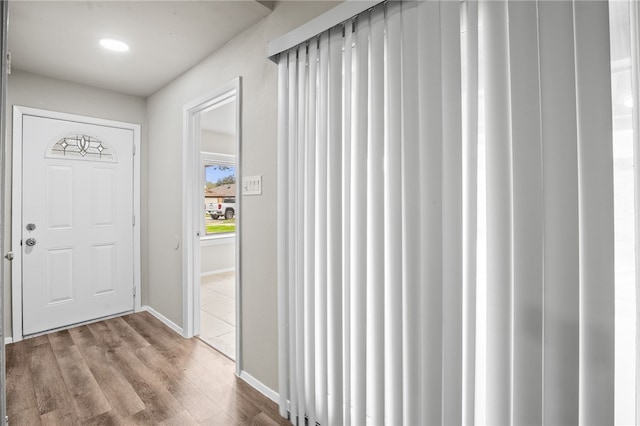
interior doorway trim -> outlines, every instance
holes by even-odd
[[[135,288],[134,311],[137,312],[141,310],[141,287],[140,208],[140,125],[132,123],[123,122],[20,106],[15,105],[13,109],[12,175],[11,227],[12,231],[11,243],[14,256],[11,269],[12,309],[12,342],[23,340],[22,301],[22,254],[21,245],[22,225],[21,221],[22,215],[22,126],[23,116],[28,115],[119,128],[133,131],[134,138],[133,175],[133,212],[135,220],[133,227],[133,279]]]
[[[241,131],[241,76],[204,95],[186,104],[183,108],[183,127],[184,131],[183,158],[183,299],[183,324],[184,336],[188,338],[200,333],[200,286],[195,284],[200,282],[200,225],[202,210],[196,207],[202,205],[200,182],[201,165],[200,158],[200,113],[234,97],[236,102],[235,144],[236,164],[236,183],[242,182]],[[242,214],[236,214],[235,247],[236,337],[236,375],[240,376],[242,355],[241,333],[242,327],[241,316],[241,270],[240,266],[242,218]],[[240,193],[236,193],[236,212],[242,212],[242,198]],[[238,183],[235,188],[241,188]]]

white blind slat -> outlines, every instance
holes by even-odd
[[[487,278],[487,301],[486,336],[487,358],[486,420],[488,424],[509,424],[511,417],[511,369],[510,365],[511,353],[512,244],[511,197],[511,111],[509,86],[508,19],[506,1],[488,1],[480,3],[484,28],[485,59],[483,63],[485,67],[486,174],[486,206],[488,212],[486,228]]]
[[[578,140],[580,251],[580,413],[579,418],[580,424],[591,425],[614,424],[614,241],[612,115],[601,112],[612,110],[608,4],[605,0],[574,3]]]
[[[343,421],[343,357],[342,332],[343,324],[342,285],[342,216],[341,209],[333,205],[329,200],[340,200],[342,187],[342,60],[344,45],[341,28],[335,28],[330,31],[329,42],[329,78],[328,83],[329,97],[328,112],[329,116],[328,129],[328,190],[326,202],[331,207],[328,211],[328,221],[326,231],[328,235],[328,311],[327,315],[328,325],[328,377],[329,425],[340,425]]]
[[[355,425],[365,424],[366,414],[366,383],[367,355],[366,347],[367,283],[367,166],[368,116],[368,59],[369,13],[358,16],[355,38],[355,48],[352,111],[352,116],[351,193],[353,197],[351,212],[350,244],[351,248],[351,295],[350,299],[352,332],[351,339],[351,400],[353,405],[351,423]]]
[[[328,58],[329,54],[328,43],[328,33],[321,35],[319,43],[319,83],[318,87],[319,95],[317,157],[317,164],[316,231],[316,260],[316,290],[317,310],[316,322],[318,339],[316,349],[317,368],[316,381],[316,405],[318,421],[322,425],[328,424],[328,388],[327,319],[327,236],[326,231],[328,222],[327,218],[329,206],[327,199],[328,193],[327,189],[328,121]]]
[[[316,46],[312,43],[309,47],[308,63],[309,83],[306,137],[305,198],[305,307],[305,362],[306,372],[305,376],[307,416],[310,424],[316,424],[316,407],[315,381],[316,369],[315,357],[316,327],[315,318],[316,306],[315,291],[316,285],[315,276],[316,270],[315,257],[316,253],[315,248],[316,241],[315,237],[316,211],[315,195],[316,179],[316,145],[317,123],[317,93],[313,84],[317,78],[317,56],[318,52]]]
[[[440,4],[442,71],[442,137],[443,142],[442,159],[442,203],[443,219],[442,223],[443,289],[443,416],[442,423],[447,424],[461,424],[462,420],[462,255],[462,139],[461,80],[460,9],[459,2],[443,2]]]
[[[421,263],[420,240],[420,223],[419,219],[420,201],[419,127],[419,116],[418,93],[416,89],[419,85],[418,75],[417,2],[402,3],[402,67],[403,71],[402,84],[402,150],[401,154],[402,202],[402,253],[406,254],[402,257],[402,345],[403,419],[405,424],[419,424],[421,420],[421,411],[422,401],[419,376],[421,343],[420,338],[420,267]]]
[[[633,134],[634,156],[636,160],[640,154],[640,6],[637,1],[629,0],[630,34],[630,46],[632,97],[633,101],[632,124]],[[635,379],[636,389],[640,389],[640,345],[640,327],[636,327],[636,346],[635,355],[636,375]],[[638,291],[640,280],[640,274],[637,273],[640,265],[640,250],[636,250],[635,257],[636,301],[636,310],[640,303],[640,291]],[[640,205],[640,167],[634,167],[635,199],[635,206]],[[640,403],[640,392],[636,392],[635,399],[635,414],[636,422],[640,423]],[[635,210],[636,242],[635,246],[638,247],[638,242],[640,238],[638,231],[638,223],[640,223],[640,209]],[[636,324],[640,324],[640,310],[637,310],[636,319]]]
[[[442,370],[443,360],[442,348],[437,342],[443,342],[442,320],[443,316],[442,224],[443,220],[442,197],[442,84],[440,8],[439,2],[423,2],[418,7],[418,72],[420,80],[419,90],[420,174],[420,206],[421,274],[422,288],[420,297],[422,333],[421,344],[422,363],[420,376],[422,401],[422,418],[425,425],[442,425]]]
[[[579,299],[578,222],[578,190],[575,73],[574,67],[575,61],[573,45],[573,10],[571,2],[539,2],[538,7],[540,47],[540,67],[544,187],[544,317],[544,402],[544,424],[578,424],[578,419]]]
[[[402,24],[400,3],[392,3],[387,6],[386,27],[386,85],[385,89],[386,101],[386,128],[384,146],[385,167],[384,180],[385,201],[384,206],[384,247],[385,273],[384,277],[385,315],[385,418],[389,424],[402,424],[402,402],[403,398],[402,379],[402,225],[401,208],[402,204],[401,157],[401,143],[402,139],[401,114],[402,109],[401,74],[401,36]]]
[[[352,224],[351,219],[352,200],[351,185],[351,151],[352,143],[351,139],[352,113],[351,105],[353,101],[352,96],[353,39],[352,24],[351,19],[345,25],[343,74],[344,74],[343,109],[344,119],[342,145],[342,228],[342,277],[343,285],[342,289],[343,305],[343,362],[344,366],[343,379],[344,411],[344,418],[343,422],[346,426],[351,424],[351,411],[352,407],[351,394],[351,343],[352,339],[351,312],[351,303],[350,299],[352,283],[350,279],[351,262],[350,237]]]
[[[295,252],[296,268],[295,285],[297,289],[296,300],[296,350],[297,368],[296,377],[298,389],[305,390],[305,331],[304,322],[305,318],[304,309],[305,298],[304,273],[304,209],[305,190],[304,181],[305,176],[306,118],[307,73],[306,66],[306,56],[305,49],[301,47],[298,51],[297,65],[298,69],[298,104],[297,117],[298,123],[296,143],[297,148],[296,171],[296,214],[294,222],[296,229],[296,247]],[[301,417],[300,422],[305,422],[302,419],[307,411],[305,398],[299,398],[297,411]]]
[[[296,204],[297,200],[296,182],[297,178],[297,130],[298,126],[297,117],[297,75],[297,49],[293,49],[289,54],[288,70],[289,74],[289,115],[288,154],[288,204],[287,208],[288,224],[288,269],[289,309],[289,384],[290,416],[292,423],[297,424],[298,408],[298,397],[299,393],[297,383],[298,372],[297,367],[298,363],[296,339],[297,331],[297,296],[298,292],[297,279],[297,266],[296,262],[297,236],[296,222],[297,216]]]
[[[287,89],[288,73],[287,67],[288,61],[287,55],[283,54],[279,56],[278,69],[278,83],[279,87],[278,96],[278,150],[277,154],[278,162],[278,210],[282,212],[278,217],[278,292],[278,321],[280,325],[279,332],[279,414],[283,417],[287,417],[287,401],[290,393],[288,385],[288,337],[286,325],[289,321],[288,316],[288,266],[287,262],[288,256],[287,244],[288,240],[287,219],[286,214],[288,210],[287,191],[288,178],[286,165],[288,156],[287,150],[288,146],[287,138],[288,132],[288,93]]]
[[[477,182],[478,166],[478,90],[479,85],[478,52],[478,2],[463,2],[461,22],[463,26],[461,36],[462,60],[463,150],[463,292],[463,411],[463,424],[475,424],[476,350],[476,308],[477,220],[477,207],[478,189]]]
[[[512,416],[514,424],[529,425],[542,424],[542,379],[543,281],[543,233],[542,154],[541,139],[537,12],[535,2],[513,2],[508,4],[509,12],[509,52],[510,58],[513,176],[513,266],[514,270],[513,311],[513,399]]]
[[[367,332],[367,389],[371,392],[367,393],[367,411],[373,425],[384,424],[384,346],[385,342],[384,327],[384,204],[383,178],[384,170],[383,160],[384,156],[384,47],[384,8],[376,8],[371,15],[370,56],[370,88],[368,145],[367,192],[369,196],[367,206],[367,237],[369,249],[367,253]]]

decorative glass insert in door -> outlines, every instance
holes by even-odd
[[[95,161],[116,162],[115,152],[104,142],[94,137],[86,135],[72,135],[61,138],[48,148],[46,158],[86,159]]]

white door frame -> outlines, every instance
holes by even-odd
[[[96,118],[20,106],[15,105],[13,109],[13,140],[11,225],[12,233],[11,242],[14,256],[11,271],[12,305],[12,320],[13,342],[23,340],[22,305],[22,252],[21,248],[22,224],[22,126],[23,116],[28,115],[68,121],[120,128],[133,131],[134,137],[133,176],[133,205],[135,221],[133,228],[134,278],[135,293],[134,300],[134,309],[137,313],[141,308],[140,219],[140,125],[136,124]]]
[[[2,188],[3,196],[0,204],[2,211],[0,215],[0,247],[2,247],[1,256],[5,256],[5,241],[7,218],[5,214],[5,202],[4,191],[6,187],[5,176],[7,161],[5,157],[6,149],[8,142],[6,135],[7,101],[6,103],[8,65],[7,60],[8,45],[7,41],[8,33],[8,2],[3,2],[0,6],[0,58],[4,58],[0,62],[0,174],[0,187]],[[0,293],[3,295],[0,298],[0,419],[5,419],[7,414],[6,407],[6,387],[5,348],[6,335],[5,330],[5,294],[6,282],[4,278],[7,265],[0,258]]]
[[[233,80],[183,106],[183,189],[183,327],[184,337],[192,337],[199,333],[200,315],[200,230],[202,210],[197,207],[202,205],[200,184],[201,174],[200,113],[232,97],[236,99],[236,148],[236,182],[242,182],[242,161],[240,144],[241,138],[241,78],[237,77]],[[236,219],[235,244],[236,337],[236,375],[240,375],[242,358],[241,333],[242,328],[241,315],[240,242],[242,214],[237,214]],[[236,193],[236,211],[241,213],[241,193]],[[241,188],[237,183],[236,188]]]

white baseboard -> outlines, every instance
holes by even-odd
[[[240,376],[241,379],[253,387],[268,398],[273,401],[277,404],[279,403],[279,394],[255,378],[245,371],[241,371]]]
[[[5,342],[4,340],[5,345],[13,343],[13,338],[11,337],[5,337]]]
[[[204,272],[200,274],[201,277],[219,274],[221,273],[230,272],[235,270],[235,266],[233,267],[220,269],[212,271]]]
[[[168,319],[168,318],[161,314],[151,307],[146,305],[140,310],[149,312],[152,315],[162,322],[168,327],[177,333],[184,338],[183,328],[179,326],[172,321]]]

